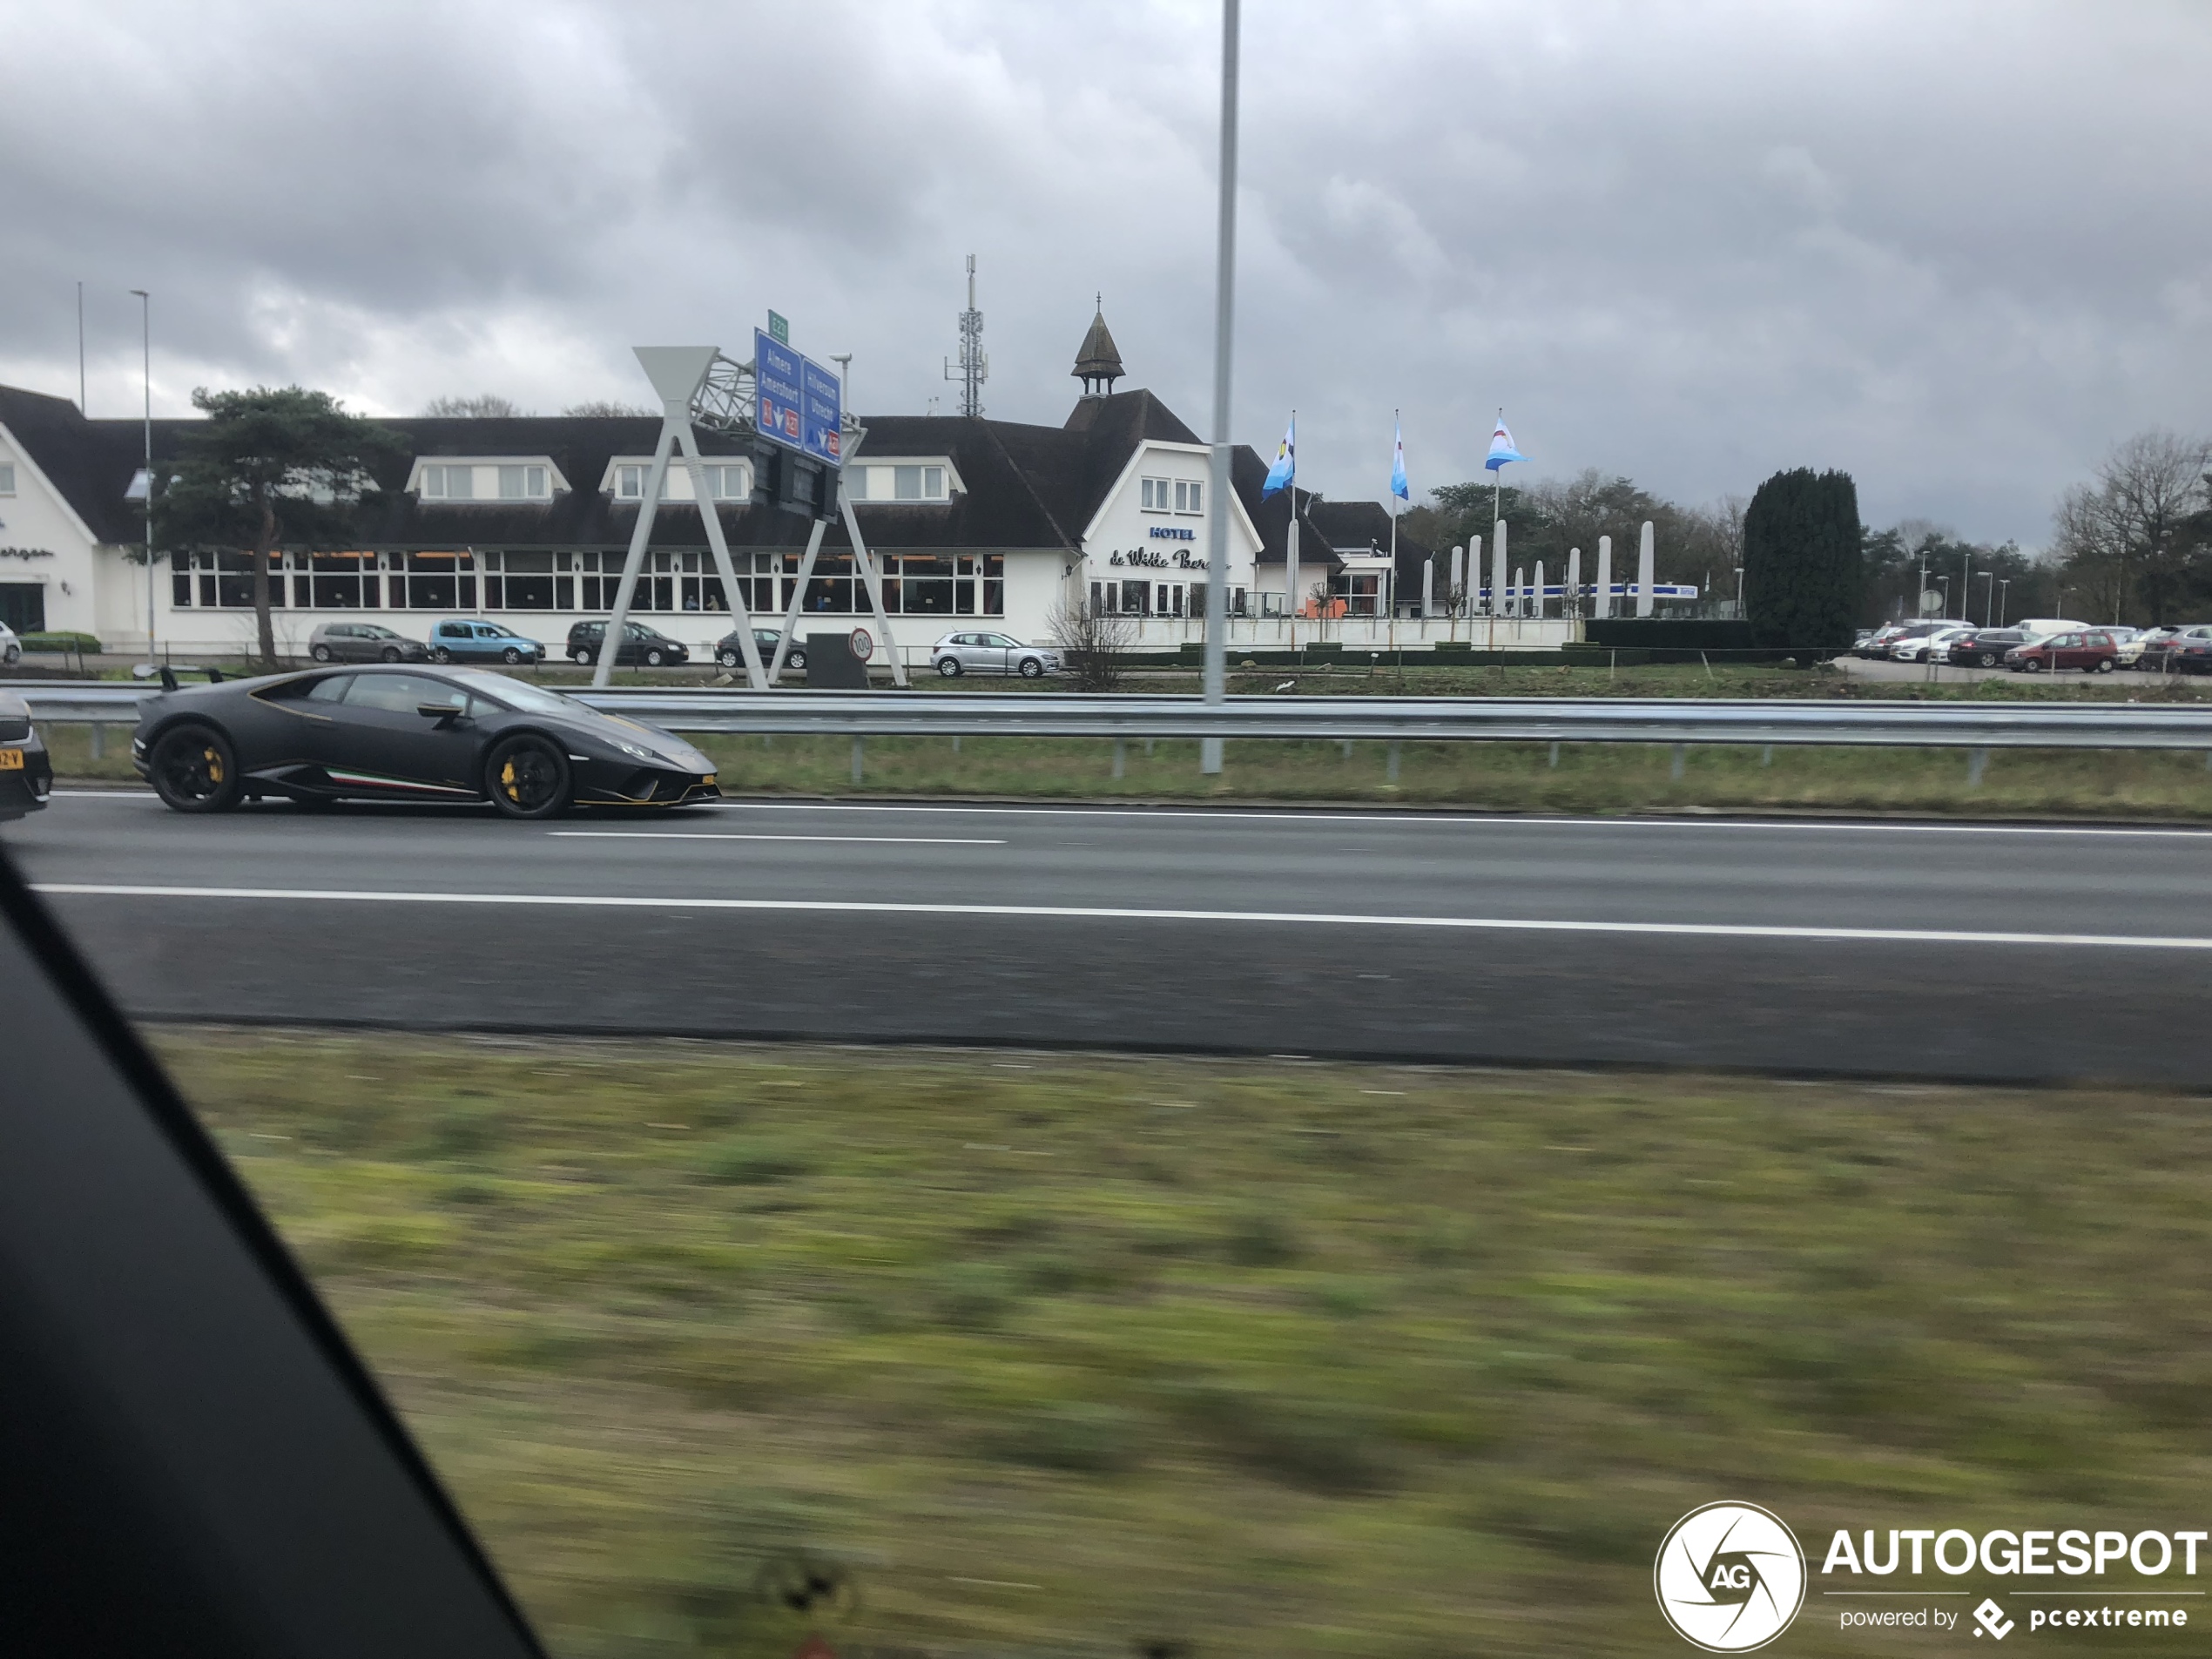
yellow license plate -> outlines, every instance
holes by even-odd
[[[0,749],[0,771],[23,770],[24,766],[24,752],[19,749]]]

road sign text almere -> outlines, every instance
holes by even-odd
[[[772,339],[765,331],[755,330],[758,429],[762,437],[836,468],[841,466],[841,382],[836,374]]]

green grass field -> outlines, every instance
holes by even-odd
[[[559,1655],[788,1655],[809,1626],[759,1593],[794,1551],[843,1564],[860,1602],[821,1624],[841,1654],[1128,1656],[1157,1641],[1201,1656],[1640,1655],[1676,1649],[1651,1603],[1650,1559],[1666,1527],[1693,1505],[1725,1496],[1775,1507],[1816,1553],[1834,1526],[2197,1526],[2212,1446],[2200,1404],[2212,1287],[2212,1128],[2198,1099],[1101,1056],[167,1030],[155,1042],[395,1396]],[[1864,1652],[1816,1598],[1786,1642],[1791,1654]]]

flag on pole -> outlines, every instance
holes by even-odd
[[[1527,458],[1517,450],[1511,435],[1501,415],[1496,425],[1485,463],[1486,469],[1498,471],[1507,463],[1525,462]]]
[[[1393,470],[1391,479],[1391,492],[1393,496],[1411,501],[1403,452],[1402,428],[1394,414],[1394,452]]]
[[[1264,500],[1293,484],[1295,477],[1295,414],[1294,410],[1278,454],[1264,480],[1261,495]]]

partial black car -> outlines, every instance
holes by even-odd
[[[550,819],[576,806],[678,806],[718,797],[714,765],[682,738],[491,671],[465,668],[421,670],[373,665],[356,670],[286,674],[165,691],[144,701],[133,742],[133,762],[170,808],[192,814],[228,810],[246,799],[275,796],[312,806],[341,799],[489,801],[510,818]]]
[[[726,670],[735,670],[743,663],[740,635],[733,630],[716,643],[715,658],[718,664]],[[752,630],[755,647],[764,669],[772,665],[774,653],[782,637],[780,631],[757,627]],[[803,671],[807,664],[804,642],[794,639],[786,660],[786,667]]]
[[[2023,631],[2006,629],[1980,629],[1963,633],[1946,642],[1946,660],[1954,665],[1994,667],[2003,663],[2006,651],[2027,642],[2028,637]]]
[[[0,821],[13,821],[46,806],[51,790],[52,769],[50,757],[32,720],[29,706],[21,695],[0,691]]]
[[[617,648],[617,665],[656,667],[687,664],[690,659],[689,648],[647,624],[631,620]],[[579,666],[597,664],[605,636],[606,621],[587,620],[571,624],[564,653]]]

